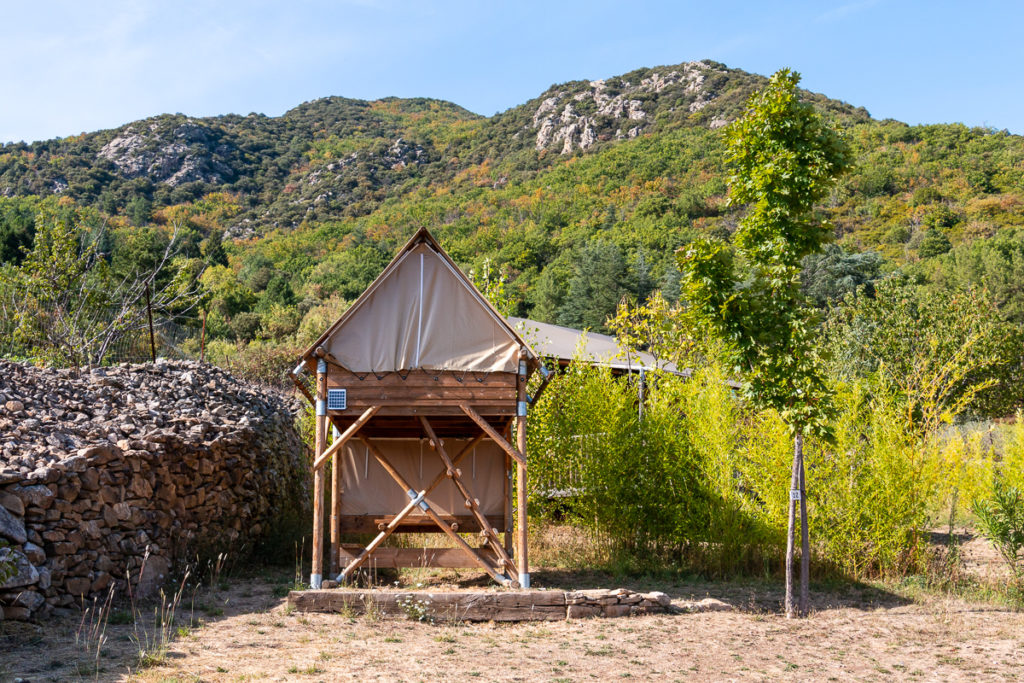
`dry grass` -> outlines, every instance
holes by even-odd
[[[258,680],[435,680],[570,681],[628,679],[656,681],[795,678],[804,680],[965,679],[1015,680],[1024,676],[1024,614],[993,606],[928,596],[912,601],[879,587],[846,584],[830,590],[817,587],[814,615],[803,621],[788,621],[777,613],[781,597],[776,583],[736,582],[714,584],[636,580],[628,583],[630,588],[663,590],[679,601],[712,596],[736,606],[738,611],[549,623],[428,625],[409,621],[293,612],[284,604],[281,587],[289,579],[283,574],[234,581],[230,589],[205,598],[205,610],[194,611],[197,626],[179,635],[161,662],[139,669],[129,625],[110,625],[99,672],[77,668],[82,655],[74,651],[73,624],[0,625],[0,672],[33,680],[243,681]],[[556,588],[617,585],[608,575],[552,572],[534,574],[535,585]],[[473,575],[423,571],[416,578],[438,588],[485,584]]]

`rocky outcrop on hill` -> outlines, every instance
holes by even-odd
[[[550,148],[557,149],[562,154],[570,154],[575,149],[587,150],[599,140],[632,138],[649,129],[657,112],[681,108],[692,114],[704,109],[718,94],[706,85],[709,75],[726,73],[710,62],[690,62],[675,67],[654,70],[632,81],[629,75],[611,79],[590,81],[580,88],[558,88],[543,98],[533,115],[532,127],[536,132],[535,148],[539,151]],[[716,127],[722,123],[713,119],[709,125]]]
[[[121,131],[99,150],[97,157],[112,162],[121,176],[130,179],[145,176],[153,181],[174,187],[187,183],[199,183],[220,184],[232,180],[235,174],[227,161],[234,151],[233,147],[221,140],[223,132],[189,119],[168,130],[162,130],[160,124],[156,122],[134,124]]]
[[[279,394],[238,381],[217,368],[192,362],[165,362],[100,369],[78,376],[67,370],[40,369],[0,360],[0,565],[13,566],[13,574],[0,582],[0,617],[21,619],[79,606],[83,598],[106,593],[111,585],[123,590],[128,576],[138,594],[158,585],[177,559],[200,550],[245,553],[283,517],[304,512],[308,486],[303,446],[293,426],[296,403]]]

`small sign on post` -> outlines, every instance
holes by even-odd
[[[801,501],[801,491],[798,489],[791,489],[790,492],[790,501]]]

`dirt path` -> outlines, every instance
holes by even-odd
[[[206,595],[194,615],[202,624],[181,632],[163,658],[140,670],[132,625],[110,625],[98,676],[73,640],[76,624],[51,625],[12,634],[7,623],[0,653],[0,674],[32,680],[250,681],[423,680],[579,681],[625,679],[663,681],[686,680],[763,680],[781,678],[804,680],[1013,680],[1024,679],[1024,613],[943,598],[911,602],[872,587],[845,586],[816,592],[815,613],[807,620],[788,621],[776,613],[780,596],[772,584],[687,584],[636,582],[630,588],[663,590],[678,600],[712,596],[735,606],[737,611],[516,625],[444,624],[288,612],[277,577],[235,582],[229,590]],[[540,573],[535,581],[554,587],[612,586],[611,578]]]

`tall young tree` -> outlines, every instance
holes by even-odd
[[[800,287],[801,259],[820,250],[830,237],[830,227],[815,216],[814,205],[825,197],[836,178],[850,167],[850,152],[845,142],[798,93],[799,74],[784,68],[773,75],[764,89],[752,95],[742,117],[727,127],[730,203],[750,205],[734,237],[734,250],[721,240],[705,239],[692,242],[678,256],[683,279],[682,292],[698,321],[726,343],[728,359],[742,377],[747,395],[759,406],[777,410],[791,429],[794,441],[786,564],[786,614],[793,617],[793,553],[796,503],[800,506],[802,536],[800,614],[806,614],[808,605],[809,544],[803,461],[804,436],[828,434],[828,392],[821,370],[813,330],[813,311]]]

